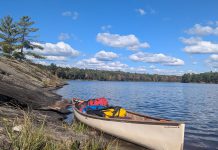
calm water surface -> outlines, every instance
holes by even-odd
[[[122,106],[129,110],[157,117],[161,117],[180,121],[184,121],[186,123],[185,138],[185,145],[184,149],[218,149],[218,85],[212,84],[199,84],[167,83],[141,82],[132,82],[90,81],[69,81],[69,85],[67,85],[56,92],[66,98],[79,97],[79,98],[88,99],[98,97],[105,97],[109,99],[110,104],[115,105]]]

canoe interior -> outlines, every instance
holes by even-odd
[[[137,121],[146,121],[161,122],[172,122],[170,120],[157,118],[152,117],[140,114],[135,113],[133,112],[127,111],[127,116],[126,117],[132,120]]]
[[[135,112],[127,111],[127,114],[125,118],[118,117],[112,118],[106,118],[94,115],[92,115],[80,112],[75,106],[76,105],[73,105],[73,109],[74,109],[79,113],[87,117],[89,117],[99,119],[114,121],[130,122],[141,123],[147,123],[162,124],[175,125],[179,125],[184,123],[182,122],[169,120],[167,119],[157,118],[149,116],[136,113]]]

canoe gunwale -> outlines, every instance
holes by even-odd
[[[154,121],[141,121],[135,120],[123,119],[111,118],[107,118],[91,115],[80,112],[73,104],[73,108],[76,112],[85,117],[91,118],[98,119],[106,121],[108,121],[123,122],[128,123],[141,124],[158,125],[176,126],[178,126],[181,124],[185,124],[183,123],[185,122],[173,121],[170,120],[157,118],[144,115],[129,111],[126,112],[143,117],[150,118],[148,119],[161,120],[165,120],[168,122]]]

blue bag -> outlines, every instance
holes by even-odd
[[[106,106],[96,105],[98,106],[94,105],[91,105],[93,106],[87,106],[84,108],[83,108],[82,112],[85,113],[89,110],[100,110],[106,108]]]

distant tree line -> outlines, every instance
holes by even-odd
[[[32,50],[35,48],[43,49],[42,47],[36,44],[34,44],[35,40],[35,36],[31,34],[39,30],[37,29],[39,28],[33,28],[32,26],[35,22],[31,20],[30,16],[25,16],[21,17],[19,21],[14,21],[12,17],[10,16],[6,16],[0,20],[0,54],[9,58],[15,58],[19,60],[24,60],[27,58],[24,56],[28,55],[32,56],[36,58],[44,58],[44,57],[30,51],[28,50]]]
[[[85,69],[74,68],[64,67],[59,67],[52,63],[48,66],[40,65],[42,64],[37,64],[39,67],[47,70],[51,72],[59,77],[65,79],[78,80],[89,80],[110,81],[136,81],[157,82],[172,82],[193,83],[214,83],[218,84],[218,72],[209,72],[197,74],[189,73],[187,73],[181,76],[172,75],[168,75],[148,74],[143,74],[126,72],[118,71],[109,71],[103,70]]]
[[[206,72],[204,73],[196,74],[192,73],[188,73],[183,75],[182,78],[181,82],[186,83],[191,83],[189,82],[198,83],[216,83],[217,85],[218,81],[218,72]]]
[[[47,70],[48,70],[59,77],[65,79],[78,80],[76,79],[86,80],[90,80],[109,81],[141,81],[160,82],[180,82],[181,80],[181,76],[169,75],[163,75],[153,74],[155,75],[147,74],[131,73],[127,72],[117,71],[109,71],[101,70],[87,69],[71,68],[65,67],[67,68],[61,67],[59,67],[52,63],[52,64],[48,66],[40,65],[38,63],[38,66]]]

